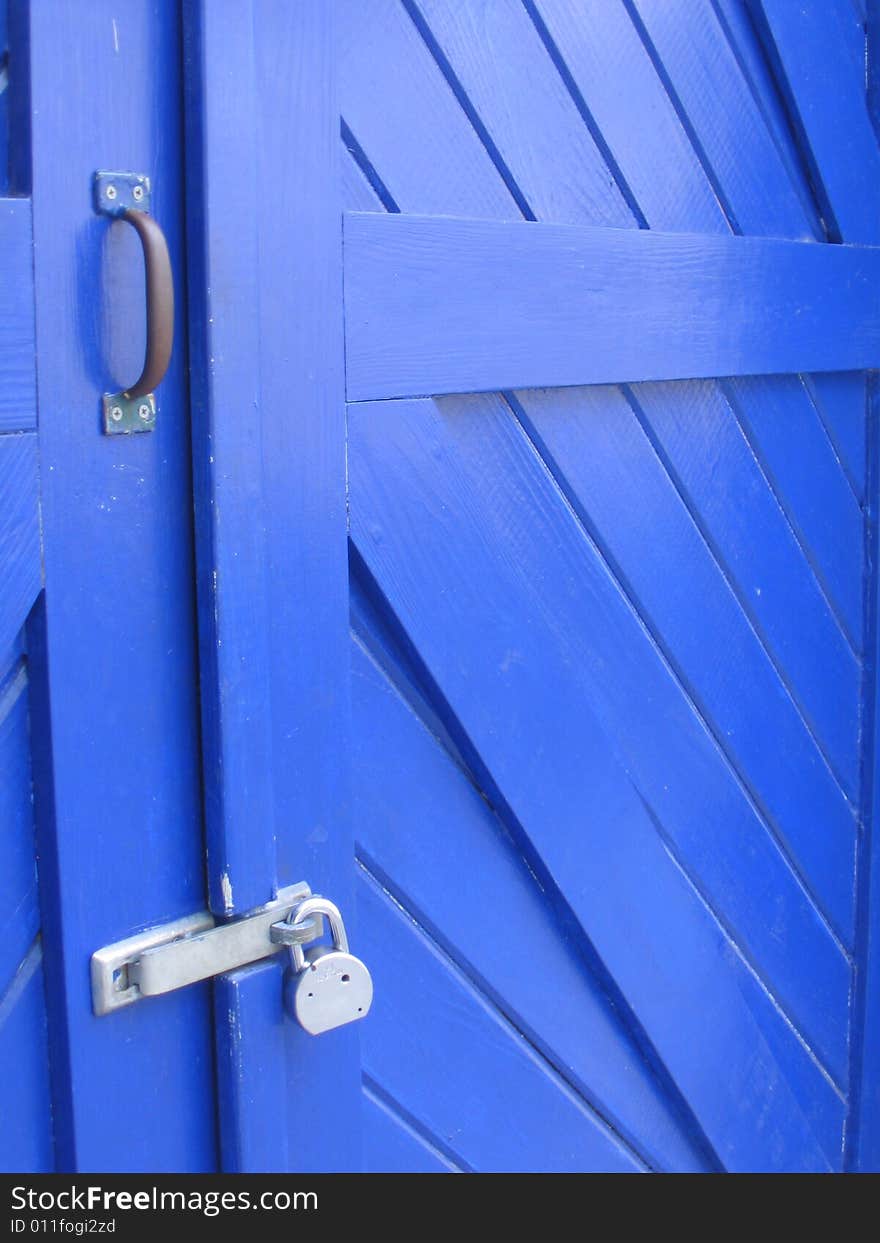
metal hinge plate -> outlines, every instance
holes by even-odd
[[[306,882],[282,889],[273,901],[231,922],[217,925],[211,913],[201,912],[135,935],[98,950],[91,956],[92,1009],[99,1017],[130,1005],[144,997],[160,995],[264,959],[280,952],[292,941],[290,930],[286,928],[283,941],[272,933],[272,925],[284,920],[292,909],[312,893]],[[296,939],[311,940],[318,934],[313,923]]]

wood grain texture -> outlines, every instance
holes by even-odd
[[[358,643],[353,650],[353,699],[355,822],[359,854],[395,894],[468,973],[515,1026],[651,1168],[694,1172],[713,1168],[690,1120],[677,1108],[633,1033],[638,1024],[622,998],[608,999],[608,986],[565,919],[564,901],[543,874],[539,880],[505,826],[458,765]],[[480,937],[473,937],[473,913],[482,906],[490,893],[492,918],[482,921]],[[523,970],[524,947],[530,961],[541,970]],[[359,610],[356,616],[359,635],[366,621]],[[394,655],[383,645],[378,660]]]
[[[794,748],[801,758],[790,780],[797,784],[803,762],[833,797],[835,780],[845,773],[849,795],[858,769],[857,734],[859,679],[857,601],[861,594],[861,538],[848,546],[848,557],[835,558],[835,544],[852,539],[864,482],[858,478],[858,452],[851,453],[856,469],[843,461],[840,444],[856,451],[864,428],[864,401],[860,406],[856,387],[843,375],[821,377],[817,385],[834,389],[834,404],[819,412],[813,395],[795,380],[739,381],[722,389],[712,385],[664,386],[661,401],[670,410],[670,419],[657,418],[659,433],[642,407],[643,426],[663,470],[669,502],[677,494],[687,514],[680,528],[693,556],[676,565],[675,580],[685,599],[688,576],[703,564],[713,572],[711,597],[729,594],[731,623],[742,637],[734,646],[749,663],[770,661],[778,679],[772,694],[774,727],[763,710],[764,696],[751,695],[751,684],[740,679],[738,703],[724,704],[724,711],[742,712],[738,729],[715,727],[718,749],[739,764],[743,783],[751,789],[766,831],[769,806],[774,805],[811,851],[816,843],[807,841],[825,821],[822,815],[813,820],[813,833],[793,816],[774,773],[761,760],[762,751],[774,754],[781,712],[802,741]],[[608,161],[609,198],[625,185],[634,222],[641,217],[655,229],[723,235],[725,230],[799,239],[823,239],[824,231],[797,151],[793,148],[788,120],[742,6],[706,0],[633,3],[597,2],[588,6],[590,21],[582,21],[587,0],[530,0],[525,4],[548,57],[563,80],[583,124]],[[571,110],[556,104],[541,61],[535,59],[526,75],[510,34],[519,21],[507,1],[449,7],[424,3],[401,5],[375,0],[368,13],[355,2],[346,6],[348,41],[344,50],[343,101],[347,143],[352,154],[346,185],[351,210],[430,213],[435,215],[508,218],[516,208],[521,215],[547,219],[548,205],[563,218],[591,225],[590,211],[603,209],[591,200],[588,186],[579,184],[580,163],[559,161],[556,146],[576,148],[583,139],[570,124]],[[704,713],[708,695],[723,682],[724,670],[737,682],[728,664],[729,648],[713,628],[703,625],[698,601],[690,594],[688,606],[652,631],[653,621],[663,610],[642,618],[666,652],[679,680],[689,663],[695,675],[681,685],[696,710]],[[800,1053],[789,1059],[785,1052],[790,1033],[781,1042],[771,1035],[769,1059],[794,1091],[816,1134],[828,1125],[826,1153],[831,1164],[838,1165],[843,1106],[839,1094],[835,1101],[799,1070]],[[667,1062],[689,1102],[712,1137],[721,1162],[753,1161],[758,1169],[765,1154],[762,1144],[738,1129],[736,1137],[725,1136],[723,1121],[711,1121],[713,1107],[704,1086],[693,1095],[693,1083],[677,1076],[681,1064],[673,1054]],[[582,516],[596,503],[592,493],[600,463],[585,471],[583,457],[589,454],[590,419],[583,420],[583,440],[573,439],[562,455],[548,462],[569,501]],[[491,657],[486,665],[450,656],[448,668],[441,660],[442,677],[429,661],[436,709],[469,738],[470,719],[463,723],[457,703],[448,703],[448,678],[460,689],[459,675],[483,686],[484,694],[496,693],[487,672],[482,683],[479,668],[495,670]],[[611,558],[610,570],[626,591],[651,573],[628,540],[629,527],[609,525],[606,510],[604,526],[593,525],[593,533],[602,546],[625,554],[618,564]],[[459,524],[470,518],[470,495],[485,493],[495,505],[502,490],[499,475],[487,468],[472,485],[442,504],[440,520],[452,544],[461,539]],[[769,419],[770,413],[790,427],[805,424],[808,450],[802,453],[798,439],[789,437],[785,462],[748,434],[755,421]],[[415,611],[413,578],[420,574],[401,551],[399,587],[382,569],[382,560],[371,562],[377,593],[385,592],[391,619],[403,598]],[[411,560],[428,557],[424,536],[438,512],[424,494],[407,516]],[[627,976],[626,984],[607,955],[604,962],[652,1036],[663,1031],[662,1020]],[[442,626],[462,586],[454,574],[429,610],[434,626]],[[424,667],[423,635],[398,619],[400,649]],[[397,485],[380,450],[375,463],[375,494],[385,507]],[[852,853],[853,820],[839,794],[834,817],[842,834],[835,847]],[[660,493],[648,488],[653,504],[632,506],[631,528],[642,522],[647,542]],[[478,780],[490,799],[505,798],[494,783],[493,765],[477,752]],[[482,578],[504,602],[504,612],[517,612],[517,605],[495,580],[496,567],[485,563]],[[606,723],[605,734],[621,752],[634,742],[631,728],[618,721],[616,728]],[[499,733],[520,727],[514,701],[499,715]],[[628,465],[626,451],[605,458],[611,478],[620,478]],[[673,466],[674,452],[680,448],[680,462],[688,462],[688,431],[697,433],[692,470]],[[510,117],[525,111],[532,73],[536,83],[532,112],[520,126],[511,124]],[[835,668],[844,675],[838,681],[820,674],[827,639]],[[455,424],[465,425],[472,416],[463,404],[443,402]],[[834,879],[841,909],[852,906],[845,872]],[[546,651],[525,657],[511,636],[511,645],[536,677]],[[384,545],[391,539],[391,527],[373,516],[372,538]],[[801,523],[796,511],[808,490],[817,496],[811,523],[809,512]],[[538,486],[522,486],[519,505],[533,514]],[[434,446],[433,478],[449,470],[447,458]],[[535,803],[532,820],[521,831],[527,835],[539,833],[542,808]],[[660,184],[651,187],[645,169],[659,166],[668,153]],[[501,185],[509,197],[499,210],[484,206]],[[386,842],[378,852],[377,864],[400,858],[397,850]],[[622,80],[639,84],[633,106],[618,87]],[[657,922],[686,914],[670,899]],[[751,523],[768,534],[769,550],[765,557],[762,540],[747,535]],[[480,548],[495,546],[495,528],[487,524],[481,535]],[[521,533],[505,554],[496,548],[500,560],[520,557]],[[547,425],[555,431],[558,416],[552,413],[554,394],[546,393]],[[373,405],[355,408],[367,418],[384,420],[385,413]],[[835,1007],[839,1032],[845,1024],[845,1002],[841,991]],[[773,564],[783,573],[785,585],[768,583],[767,570]],[[553,184],[542,185],[538,168],[545,159]],[[819,498],[830,498],[827,526],[822,523]],[[548,569],[534,566],[535,581],[545,585]],[[490,747],[494,759],[504,754],[501,738]],[[569,483],[578,473],[590,485],[575,489]],[[846,1068],[838,1047],[837,1076],[845,1078]],[[677,855],[676,860],[695,881],[692,865]],[[357,515],[358,496],[353,473],[352,514]],[[498,618],[485,618],[486,633],[494,633]],[[782,605],[791,590],[799,603],[795,608]],[[775,683],[770,673],[757,682],[766,689]],[[474,136],[482,145],[482,159],[474,158]],[[783,1109],[774,1122],[784,1131],[787,1126]],[[640,497],[641,475],[628,484]],[[639,462],[650,479],[650,454]],[[357,473],[357,450],[353,442],[351,457],[353,472]],[[725,923],[725,903],[713,913]],[[734,388],[751,388],[746,401]],[[620,666],[612,661],[608,675],[612,679]],[[382,423],[386,436],[396,416],[389,414],[390,424]],[[657,133],[665,126],[668,140],[660,141]],[[791,863],[798,869],[797,851],[791,850]],[[832,751],[836,757],[833,772],[827,761]],[[536,476],[545,465],[535,456]],[[669,826],[661,822],[655,831],[665,834]],[[711,438],[723,432],[714,452]],[[470,131],[460,125],[462,115],[470,122]],[[785,1024],[765,1030],[782,1034]],[[641,98],[651,101],[651,107],[638,107]],[[531,608],[517,615],[532,620]],[[578,211],[578,193],[583,193],[581,215]],[[486,446],[474,451],[492,457]],[[751,1049],[754,1045],[741,1028],[743,1038]],[[636,593],[635,609],[645,607]],[[389,93],[386,83],[393,80],[396,89]],[[528,856],[541,861],[539,849]],[[670,513],[663,503],[660,518]],[[520,42],[533,47],[527,35]],[[583,727],[579,717],[572,731]],[[735,623],[738,608],[744,619]],[[743,1154],[754,1141],[749,1158]],[[364,534],[356,533],[359,548]]]
[[[743,72],[737,48],[729,39],[719,18],[719,6],[712,0],[615,0],[626,8],[667,92],[734,232],[794,239],[823,238],[817,215],[803,204],[802,187],[791,177],[776,136],[765,120],[768,111],[763,98]]]
[[[526,9],[519,0],[495,0],[491,3],[449,5],[442,0],[403,0],[403,7],[409,13],[507,185],[527,217],[574,223],[587,218],[597,224],[634,229],[631,193],[608,166],[608,151],[600,132],[586,125]],[[548,131],[557,137],[554,144],[547,143]]]
[[[31,433],[0,436],[0,580],[3,586],[0,596],[0,651],[8,651],[25,622],[41,586],[42,579],[39,516],[37,436]]]
[[[448,1173],[461,1171],[389,1103],[386,1096],[379,1095],[365,1084],[363,1109],[364,1173]]]
[[[34,322],[33,251],[31,210],[29,199],[0,199],[0,276],[4,291],[0,306],[0,432],[33,428],[36,424],[36,379]]]
[[[364,946],[373,966],[379,1021],[363,1024],[364,1071],[394,1098],[406,1101],[408,1112],[422,1124],[428,1136],[443,1136],[453,1161],[473,1171],[562,1172],[634,1172],[641,1167],[601,1122],[534,1051],[520,1033],[477,993],[395,904],[362,872],[358,895]],[[535,1145],[532,1118],[541,1119],[541,1144]],[[393,1043],[383,1033],[389,1029],[396,1033]]]
[[[857,449],[864,436],[864,397],[859,401],[857,373],[814,377],[809,395],[799,383],[776,378],[740,384],[753,411],[753,425],[781,421],[806,430],[784,447],[782,467],[770,460],[765,466],[739,434],[725,440],[732,452],[714,450],[708,433],[705,454],[695,454],[693,487],[702,495],[715,497],[707,513],[716,557],[732,579],[745,609],[763,616],[761,639],[801,705],[806,705],[814,729],[837,731],[835,697],[845,693],[847,739],[842,768],[851,773],[857,768],[856,723],[859,692],[858,673],[835,626],[835,616],[844,616],[852,627],[861,608],[862,545],[836,496],[860,475]],[[564,35],[566,64],[578,68],[584,39],[598,40],[606,53],[589,61],[590,74],[580,73],[577,86],[589,111],[602,110],[602,87],[618,100],[617,73],[639,80],[656,73],[640,39],[624,37],[631,22],[613,17],[619,6],[602,4],[588,35],[582,22],[553,27],[557,41]],[[461,212],[464,190],[455,180],[459,140],[448,142],[446,114],[425,145],[432,155],[419,166],[415,151],[400,156],[382,146],[381,178],[395,189],[403,211]],[[739,116],[736,77],[726,70],[720,81],[726,88],[715,97],[706,84],[696,92],[693,85],[715,60],[736,65],[718,22],[699,20],[690,29],[706,37],[705,51],[683,39],[672,49],[675,72],[693,92],[694,125],[712,130],[727,114]],[[390,19],[378,31],[370,24],[357,26],[357,38],[370,46],[366,64],[344,77],[347,113],[358,129],[381,141],[382,126],[374,115],[376,95],[364,96],[356,86],[365,72],[372,82],[385,55],[406,63],[417,54]],[[766,590],[766,576],[751,573],[751,557],[741,537],[749,526],[748,499],[756,496],[774,537],[787,579],[797,583],[798,609],[776,609]],[[698,195],[655,200],[651,220],[662,227],[724,231],[726,226]],[[655,134],[642,122],[622,127],[614,147],[617,162],[631,185],[639,180],[641,163],[656,154]],[[822,535],[817,549],[804,533],[790,537],[800,526],[780,484],[781,479],[806,480],[808,492],[827,504],[810,527],[811,536]],[[819,688],[812,686],[818,666],[804,637],[804,618],[810,630],[825,633],[843,676],[835,692],[833,682],[821,678]],[[423,96],[431,85],[430,65],[420,66],[425,89],[410,88],[408,77],[400,84],[401,102],[414,127],[427,126],[442,96],[423,109]],[[755,229],[761,220],[761,200],[748,180],[735,182],[737,209]],[[673,408],[681,401],[685,427],[700,426],[699,402],[687,401],[668,390],[665,400]],[[685,160],[674,143],[668,151],[675,173],[670,182],[694,177],[695,160]],[[377,205],[365,183],[351,182],[348,206],[368,209]],[[722,498],[729,492],[741,496],[747,508],[727,522]],[[765,150],[751,130],[762,121],[757,111],[737,141]],[[855,474],[841,479],[840,443],[851,450]],[[474,202],[495,174],[487,158],[481,178],[473,184]],[[791,229],[806,218],[801,203],[786,200]],[[489,122],[504,126],[503,99],[493,108],[494,98],[487,102]],[[824,713],[816,711],[822,685],[832,689]],[[578,182],[568,179],[569,211],[574,210]],[[812,392],[821,388],[824,412],[818,413]],[[706,390],[713,411],[726,403]],[[436,171],[448,169],[447,183],[437,184]],[[543,5],[547,17],[567,7]],[[835,445],[830,442],[829,425],[834,424]],[[747,394],[762,394],[760,404]],[[569,44],[574,31],[580,41]]]
[[[633,392],[669,469],[728,578],[736,584],[739,598],[849,799],[857,803],[859,771],[859,700],[862,677],[858,657],[849,646],[767,483],[732,411],[717,387],[701,381],[680,385],[643,385]],[[725,463],[722,489],[713,470],[721,459]]]
[[[338,0],[340,73],[338,89],[342,116],[379,173],[391,198],[405,211],[419,210],[414,204],[427,203],[421,210],[506,219],[521,219],[521,210],[449,86],[404,7],[396,0],[373,0],[368,7],[360,0]],[[392,64],[394,72],[394,90],[388,89]]]
[[[0,680],[0,995],[6,990],[39,930],[39,916],[29,744],[27,679],[26,668],[20,656],[16,655],[14,662]]]
[[[826,230],[814,189],[815,179],[796,140],[783,81],[769,71],[765,47],[757,39],[752,17],[754,5],[714,0],[623,0],[666,87],[709,179],[718,194],[734,231],[758,235],[825,239]],[[853,487],[860,500],[864,494],[865,402],[853,404],[836,377],[816,377],[816,383],[830,381],[830,418],[843,427],[842,441],[851,441],[857,450],[853,459]],[[863,89],[862,71],[844,84],[827,75],[828,108],[838,109],[835,96]],[[697,227],[697,219],[684,204],[684,220]],[[636,145],[644,127],[631,126]],[[850,241],[877,241],[862,237]]]
[[[824,247],[770,239],[717,237],[541,224],[349,213],[345,217],[346,382],[349,401],[534,387],[861,368],[880,363],[880,248]]]
[[[847,516],[858,507],[839,504],[840,488],[861,488],[857,448],[864,439],[864,396],[859,401],[857,373],[814,377],[808,394],[799,383],[777,377],[739,385],[740,404],[751,404],[754,426],[780,422],[805,431],[787,442],[780,459],[767,461],[738,434],[723,440],[729,451],[714,451],[707,435],[707,454],[695,454],[694,488],[713,499],[708,512],[714,554],[723,575],[733,571],[733,584],[744,609],[762,616],[761,641],[816,727],[815,661],[804,638],[804,617],[810,631],[826,633],[844,674],[838,689],[846,688],[845,723],[853,722],[842,760],[844,772],[857,770],[856,722],[859,690],[856,665],[846,653],[847,640],[858,647],[862,588],[862,547]],[[787,158],[779,105],[767,79],[762,56],[746,20],[738,23],[740,42],[734,52],[720,23],[703,4],[680,10],[678,21],[694,39],[672,40],[667,50],[674,76],[669,80],[643,27],[639,35],[620,4],[604,3],[591,7],[592,23],[574,21],[575,7],[565,1],[540,6],[550,30],[544,34],[589,119],[609,110],[603,91],[622,109],[617,79],[656,81],[675,125],[695,141],[662,146],[673,173],[664,184],[691,186],[696,175],[708,177],[702,131],[711,139],[731,114],[749,119],[727,142],[749,149],[748,159],[766,158],[771,166],[763,188],[750,177],[724,179],[735,196],[736,213],[756,232],[775,226],[776,214],[783,209],[792,235],[799,236],[808,217],[801,183],[798,198],[783,193],[797,165]],[[380,142],[382,179],[394,188],[403,211],[460,212],[464,191],[455,180],[459,140],[448,141],[446,115],[425,142],[431,156],[419,162],[416,150],[399,155],[381,144],[382,127],[374,113],[377,94],[363,95],[357,85],[365,74],[377,90],[384,56],[407,64],[417,53],[390,18],[395,6],[382,5],[383,25],[357,25],[356,38],[370,49],[345,78],[346,109],[356,128]],[[740,536],[749,526],[748,497],[756,496],[788,580],[797,584],[798,609],[775,609],[764,576],[752,575]],[[657,159],[657,98],[652,96],[651,125],[638,118],[615,128],[614,157],[629,186],[644,182],[642,163]],[[663,228],[724,232],[728,225],[698,194],[652,198],[651,222]],[[483,116],[508,167],[515,166],[517,147],[506,118],[506,101],[521,88],[519,76],[498,73],[498,91],[486,95]],[[491,22],[505,5],[483,9],[480,48],[443,44],[461,74],[468,58],[500,59],[499,31]],[[412,89],[407,76],[400,84],[401,103],[414,127],[429,126],[442,96],[423,108],[423,98],[433,79],[430,64],[419,66],[424,89]],[[827,505],[806,530],[785,495],[785,481],[805,480],[808,493]],[[578,183],[574,173],[553,189],[558,203],[564,193],[567,213],[576,212]],[[687,410],[685,428],[700,420],[700,405],[668,390],[664,402]],[[349,207],[376,209],[366,184],[350,183]],[[742,497],[747,509],[726,522],[723,498],[729,492]],[[819,732],[837,717],[832,681],[820,681],[832,690]],[[493,175],[489,158],[472,190],[474,202]],[[855,474],[841,479],[840,444],[851,453]],[[716,81],[707,76],[707,65],[724,65]],[[768,209],[765,200],[779,188],[782,200]],[[543,147],[558,140],[554,129],[544,131]],[[683,114],[681,99],[686,91],[694,115]],[[813,393],[821,387],[824,409],[818,413]],[[706,389],[712,411],[726,407]],[[739,66],[745,62],[752,79],[743,85]],[[439,168],[448,172],[447,184],[436,182]],[[773,126],[772,142],[763,131],[765,121]],[[835,632],[838,618],[848,635]]]
[[[62,1170],[213,1170],[216,1158],[211,1015],[207,990],[196,988],[98,1020],[92,1013],[87,961],[94,950],[140,929],[205,907],[192,550],[192,509],[184,320],[179,316],[171,365],[158,394],[159,419],[150,435],[105,438],[100,431],[100,397],[118,375],[136,374],[143,312],[143,277],[132,229],[95,215],[90,194],[96,165],[147,172],[153,185],[152,208],[167,237],[179,298],[183,292],[179,14],[175,3],[136,0],[122,7],[100,0],[87,6],[24,5],[29,22],[42,514],[47,590],[29,637],[34,771],[57,1152]],[[125,1083],[125,1108],[119,1106],[119,1084]]]
[[[252,139],[256,126],[256,90],[251,8],[244,6],[221,22],[203,20],[201,5],[187,9],[187,144],[191,159],[201,168],[197,191],[188,199],[192,421],[198,579],[201,698],[211,908],[226,916],[266,902],[276,881],[270,714],[266,710],[272,695],[270,647],[268,629],[267,531],[264,518],[263,437],[260,398],[259,308],[259,234],[253,193],[257,175]],[[246,174],[230,178],[228,163],[232,151],[236,160],[248,159]],[[212,289],[226,291],[226,315],[213,306]],[[223,53],[230,45],[240,48],[234,69]],[[233,71],[239,88],[229,89]]]
[[[681,229],[687,219],[707,232],[727,232],[727,221],[661,78],[658,74],[625,7],[616,0],[578,0],[525,0],[526,6],[584,115],[591,118],[610,151],[648,228]],[[589,219],[582,211],[572,217],[573,223],[585,223]],[[675,167],[675,176],[669,176],[669,167]]]
[[[868,399],[866,377],[863,372],[847,372],[836,374],[818,374],[804,377],[804,382],[838,460],[842,472],[860,505],[864,506],[866,500],[867,478],[867,419]]]
[[[854,45],[861,31],[849,0],[815,0],[792,7],[783,0],[756,0],[753,7],[806,157],[832,240],[876,244],[880,236],[880,152],[868,108],[865,75],[866,49],[862,33],[862,57],[854,56]]]
[[[848,1121],[845,1156],[847,1169],[865,1173],[880,1173],[880,836],[878,830],[880,807],[880,658],[880,576],[877,559],[880,554],[880,388],[875,374],[868,385],[871,469],[869,477],[869,544],[873,574],[866,587],[868,618],[873,629],[872,676],[865,680],[865,746],[867,758],[862,807],[864,816],[857,873],[859,922],[857,930],[855,985],[853,1003],[852,1060],[853,1098]]]
[[[766,478],[849,643],[858,654],[864,651],[864,546],[863,513],[814,402],[807,396],[801,377],[739,378],[725,386],[725,395]],[[848,411],[853,429],[863,421],[857,412],[863,403],[857,391],[843,394],[838,409]],[[823,382],[848,380],[849,375],[816,377]],[[864,377],[857,378],[863,388]]]
[[[616,568],[635,610],[660,645],[721,749],[756,800],[769,830],[776,834],[842,941],[852,946],[854,917],[853,876],[856,840],[854,812],[788,690],[756,637],[752,617],[743,609],[729,581],[718,574],[711,547],[692,520],[692,513],[658,458],[635,410],[615,391],[595,388],[520,393],[517,408],[560,484],[608,560]],[[752,544],[764,540],[755,506],[746,506]],[[757,703],[767,732],[778,744],[770,751],[764,734],[753,727]],[[838,686],[828,681],[827,704],[839,709]],[[698,601],[700,626],[693,626],[693,601]],[[694,441],[702,440],[702,431],[691,423]],[[713,636],[713,650],[707,650],[706,632]],[[707,508],[701,496],[697,512]],[[672,392],[671,404],[683,396]]]
[[[8,21],[6,0],[0,3],[0,195],[7,193],[8,188],[9,124],[8,91]]]
[[[880,235],[880,152],[877,141],[876,98],[868,94],[864,74],[866,61],[874,62],[876,49],[865,42],[865,26],[843,0],[787,6],[774,0],[762,0],[755,5],[764,42],[806,157],[830,233],[835,240],[877,242]],[[865,688],[863,730],[865,750],[875,753],[863,786],[861,806],[863,823],[857,873],[858,917],[852,1039],[852,1097],[846,1137],[846,1168],[864,1171],[880,1170],[880,1094],[876,1088],[880,1066],[880,1024],[877,1020],[880,979],[880,857],[877,847],[877,810],[880,805],[877,751],[878,684],[877,679],[878,590],[877,569],[878,410],[875,378],[866,390],[864,376],[846,377],[850,390],[868,412],[869,428],[867,438],[855,421],[841,422],[830,377],[816,377],[814,397],[830,418],[829,428],[859,498],[864,498],[869,517],[868,540],[872,573],[866,585],[867,613],[873,632]],[[876,12],[868,31],[873,45],[877,37]]]
[[[838,1159],[842,1101],[777,1009],[782,1005],[835,1075],[845,1074],[848,964],[785,867],[707,737],[667,676],[580,529],[545,477],[533,473],[529,446],[496,400],[471,398],[468,402],[360,404],[350,408],[353,537],[453,722],[458,721],[494,797],[502,798],[578,919],[680,1087],[722,1162],[732,1168],[791,1168]],[[771,989],[773,1001],[760,989],[713,917],[713,910]],[[691,1054],[709,1008],[716,1037],[695,1062]],[[707,1060],[717,1059],[717,1073],[706,1074]],[[812,965],[808,978],[801,969],[805,953]],[[626,911],[626,936],[620,934],[621,912]]]
[[[358,1045],[352,1046],[353,1028],[336,1029],[316,1040],[288,1018],[282,1004],[284,962],[279,958],[218,977],[213,993],[217,1028],[218,1097],[222,1169],[231,1172],[309,1173],[331,1172],[343,1164],[360,1163],[360,1055]],[[353,1064],[357,1073],[352,1086],[347,1071]],[[312,1142],[303,1142],[303,1129],[314,1137]],[[353,1158],[348,1130],[355,1136]]]
[[[0,1106],[4,1124],[0,1130],[0,1169],[5,1173],[20,1172],[28,1174],[54,1172],[53,1125],[48,1066],[48,1048],[45,1000],[45,981],[40,940],[35,939],[6,990],[0,996],[0,1057],[7,1071],[0,1079]]]
[[[335,92],[335,5],[309,0],[293,6],[280,1],[233,6],[187,5],[188,59],[194,71],[189,99],[190,157],[198,163],[203,192],[193,203],[190,293],[200,381],[197,390],[194,444],[198,524],[200,641],[207,674],[203,703],[209,782],[209,870],[212,905],[227,914],[266,901],[277,887],[303,880],[341,906],[356,944],[351,898],[353,851],[348,798],[348,588],[340,221],[338,176],[339,118]],[[359,1169],[361,1090],[357,1029],[315,1042],[295,1027],[282,1039],[261,1024],[269,996],[264,975],[230,981],[237,1024],[218,1024],[218,1059],[230,1081],[221,1083],[224,1168],[237,1171],[268,1169]],[[267,1114],[248,1096],[247,1079],[259,1066],[267,1078],[264,1094],[287,1100],[288,1148],[265,1167],[262,1144],[274,1143],[281,1119],[264,1138]],[[303,1117],[309,1117],[307,1152],[301,1159]],[[280,976],[275,972],[277,1022],[281,1022]]]

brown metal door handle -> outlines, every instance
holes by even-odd
[[[146,349],[144,365],[140,376],[122,395],[131,399],[151,394],[162,380],[169,366],[172,351],[174,322],[174,293],[170,258],[164,233],[154,218],[142,210],[127,209],[119,216],[133,225],[142,243],[145,271],[146,313]]]
[[[137,380],[122,392],[103,395],[104,431],[109,434],[151,431],[155,425],[156,407],[154,391],[164,378],[171,359],[174,327],[174,291],[170,257],[164,233],[154,217],[149,214],[150,198],[150,181],[144,174],[101,172],[94,174],[95,206],[98,213],[129,222],[137,232],[143,251],[145,274],[146,311],[146,349],[143,369]]]

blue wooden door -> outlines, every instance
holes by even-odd
[[[205,517],[203,622],[217,690],[208,729],[219,785],[210,825],[218,909],[241,889],[245,906],[309,870],[357,904],[356,944],[376,976],[375,1008],[358,1028],[314,1043],[280,1022],[278,965],[239,972],[222,986],[226,1160],[232,1168],[356,1168],[358,1117],[366,1170],[834,1170],[877,1166],[877,1000],[870,900],[875,638],[875,403],[880,166],[865,80],[868,16],[858,0],[796,5],[707,0],[340,0],[333,4],[190,6],[195,85],[190,120],[203,174],[196,290],[205,470],[197,500]],[[281,1100],[287,1121],[268,1142],[264,1114]],[[350,661],[350,727],[338,675]],[[226,49],[239,47],[233,108]],[[348,583],[339,551],[349,532]],[[348,652],[340,619],[350,606]]]
[[[145,436],[104,436],[101,429],[101,394],[133,379],[143,356],[143,271],[133,230],[94,214],[91,183],[96,168],[131,169],[152,179],[153,211],[168,239],[180,302],[183,295],[183,129],[179,16],[174,3],[68,3],[2,1],[0,95],[0,802],[0,1170],[212,1170],[217,1163],[210,990],[207,985],[98,1019],[92,1012],[88,963],[94,950],[140,929],[205,908],[185,318],[179,314],[171,368],[160,390],[156,430]]]
[[[845,262],[841,242],[874,245],[880,236],[880,162],[866,99],[864,13],[852,2],[750,5],[712,0],[342,0],[339,84],[344,148],[344,252],[352,621],[352,695],[359,942],[376,974],[376,1009],[362,1032],[367,1169],[823,1170],[858,1162],[867,882],[863,835],[870,819],[873,643],[872,405],[864,367],[877,361],[876,335],[861,353],[852,313],[874,258],[859,252],[860,277],[831,274],[806,292],[813,262]]]
[[[836,1170],[880,1167],[878,852],[870,853],[875,761],[877,407],[880,167],[873,123],[873,13],[847,0],[220,0],[72,4],[11,2],[7,90],[11,180],[0,187],[3,281],[16,292],[0,309],[0,845],[2,1053],[23,1070],[2,1086],[22,1127],[0,1137],[6,1168],[299,1170]],[[209,905],[218,919],[238,917],[300,879],[339,903],[377,989],[369,1019],[315,1040],[285,1017],[277,959],[97,1020],[88,993],[88,957],[100,945]],[[154,433],[109,439],[100,434],[99,397],[137,361],[140,282],[131,238],[90,211],[91,175],[100,166],[149,174],[184,310]]]

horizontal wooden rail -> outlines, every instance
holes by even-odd
[[[757,374],[851,370],[880,366],[880,248],[768,239],[434,217],[349,213],[344,217],[344,242],[347,396],[352,401],[461,392]]]
[[[0,432],[33,428],[36,424],[36,391],[32,222],[30,199],[0,198],[0,271],[2,275],[2,296],[0,300]]]

